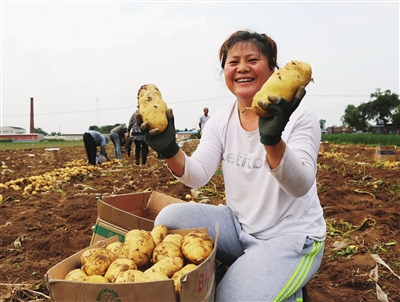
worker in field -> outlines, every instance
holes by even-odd
[[[209,119],[211,116],[208,114],[209,112],[208,106],[203,109],[203,115],[200,116],[199,121],[199,130],[200,138],[206,123]]]
[[[121,159],[121,149],[122,145],[125,141],[125,135],[128,131],[127,127],[125,123],[122,124],[113,128],[110,132],[110,137],[112,142],[114,146],[114,157],[118,159]]]
[[[261,118],[252,108],[253,98],[277,69],[277,45],[269,35],[246,31],[236,31],[221,45],[219,58],[226,85],[233,95],[231,104],[227,109],[219,111],[208,120],[197,148],[190,157],[181,150],[176,141],[173,112],[167,109],[168,126],[161,134],[155,129],[150,130],[148,122],[143,123],[140,114],[138,120],[149,146],[162,155],[173,175],[188,187],[198,188],[207,184],[220,166],[221,160],[225,187],[226,206],[217,206],[198,203],[180,203],[169,205],[162,209],[155,220],[155,225],[164,225],[170,229],[206,228],[212,239],[216,237],[216,221],[219,227],[219,235],[216,257],[221,264],[217,270],[229,267],[218,279],[215,301],[303,301],[306,295],[303,289],[318,271],[322,260],[326,235],[326,224],[317,191],[316,179],[318,154],[321,137],[320,124],[315,112],[301,101],[306,93],[304,86],[295,87],[293,100],[287,100],[277,95],[266,95],[262,109],[273,115]]]
[[[138,114],[138,110],[136,110],[132,115],[129,122],[128,126],[128,130],[127,134],[126,139],[133,141],[135,145],[135,164],[138,165],[144,165],[146,164],[149,151],[148,145],[145,140],[144,134],[141,130],[139,126],[136,121],[136,115]]]
[[[126,133],[125,135],[124,146],[125,149],[128,157],[132,156],[131,155],[132,145],[133,139],[131,135],[128,134],[130,133]]]
[[[109,141],[108,136],[104,135],[97,131],[93,130],[89,130],[84,133],[83,138],[85,148],[89,164],[95,165],[100,163],[104,160],[101,157],[105,157],[108,161],[110,159],[106,151],[106,145]],[[98,153],[98,147],[100,147],[100,151]]]

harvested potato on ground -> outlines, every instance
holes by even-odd
[[[258,102],[269,103],[268,96],[275,95],[284,98],[286,101],[291,102],[296,92],[300,86],[306,87],[312,79],[312,70],[310,65],[305,62],[293,60],[280,69],[276,70],[264,84],[260,90],[255,95],[253,99],[252,106],[253,111],[260,117],[270,117],[274,115],[274,112],[268,112],[259,106]]]
[[[181,251],[180,245],[176,245],[174,242],[170,242],[166,241],[168,242],[162,242],[155,247],[153,251],[152,258],[152,262],[155,263],[159,262],[162,259],[166,257],[171,257],[171,258],[175,257],[179,257],[183,259],[183,255]]]
[[[149,232],[144,230],[136,229],[128,232],[125,237],[125,244],[128,245],[129,254],[129,258],[135,261],[139,268],[148,264],[152,256],[153,251],[155,247],[154,241],[152,237]]]
[[[181,234],[169,234],[164,238],[163,242],[172,242],[176,244],[176,245],[180,247],[181,245],[181,241],[183,237]]]
[[[157,272],[149,271],[148,270],[144,272],[144,274],[148,282],[151,281],[169,280],[168,276],[161,272]]]
[[[121,272],[118,276],[115,281],[115,283],[119,283],[136,282],[147,282],[147,280],[148,280],[143,272],[139,270],[126,270],[128,271]]]
[[[107,249],[111,251],[116,255],[117,255],[117,252],[122,248],[123,244],[123,243],[119,241],[115,241],[117,242],[114,242],[108,245],[106,248]]]
[[[181,282],[181,277],[196,269],[197,267],[197,265],[193,264],[187,264],[180,270],[174,273],[171,279],[174,281],[175,292],[179,295],[180,294]]]
[[[135,262],[131,259],[123,258],[117,258],[117,259],[113,261],[107,270],[104,276],[109,282],[113,283],[121,272],[129,270],[137,270],[137,266]]]
[[[85,258],[84,257],[82,265],[83,263],[82,270],[83,268],[88,276],[93,275],[104,275],[110,265],[116,258],[114,254],[109,250],[105,248],[97,248]]]
[[[78,269],[74,269],[68,273],[64,279],[66,280],[75,281],[84,281],[84,280],[87,276],[86,272],[82,269],[80,268],[76,268]]]
[[[167,257],[162,259],[144,272],[159,272],[163,273],[169,277],[170,279],[175,272],[180,270],[183,266],[184,265],[184,261],[179,257],[170,258],[172,257]]]
[[[211,237],[206,233],[200,230],[195,230],[186,234],[182,239],[181,244],[181,248],[182,252],[186,259],[195,264],[199,264],[203,262],[211,253],[214,247],[214,243]]]
[[[158,225],[154,227],[150,233],[153,238],[154,242],[156,246],[164,240],[164,239],[168,234],[168,229],[163,225]]]
[[[107,279],[103,276],[99,275],[91,275],[87,277],[84,280],[84,282],[97,283],[109,283]]]
[[[140,87],[137,98],[138,98],[139,112],[141,114],[143,122],[149,122],[150,126],[150,129],[158,128],[161,134],[166,128],[168,124],[168,121],[166,113],[167,111],[167,104],[163,100],[160,92],[156,85],[152,84],[147,84]]]

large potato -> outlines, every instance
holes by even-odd
[[[199,230],[193,230],[185,235],[182,239],[181,244],[181,248],[182,252],[186,259],[195,264],[199,264],[203,262],[211,253],[214,247],[214,243],[212,239],[206,232]]]
[[[176,244],[176,245],[180,247],[181,245],[181,241],[183,237],[181,234],[177,234],[177,233],[175,234],[169,234],[164,238],[163,242],[172,242]]]
[[[128,232],[125,237],[125,243],[128,247],[129,254],[128,258],[134,260],[138,267],[142,267],[148,264],[152,256],[153,251],[155,247],[154,241],[150,233],[144,230],[135,229]]]
[[[154,242],[156,246],[164,240],[164,239],[168,234],[168,229],[163,225],[157,225],[152,229],[150,233],[153,238]]]
[[[145,273],[152,272],[159,272],[163,273],[169,277],[170,279],[175,272],[180,270],[184,265],[182,258],[178,257],[170,258],[172,257],[167,257],[162,259],[151,267],[145,271]]]
[[[139,270],[126,270],[128,271],[121,272],[116,279],[115,282],[116,283],[139,282],[147,282],[148,279],[147,278],[143,272]]]
[[[163,100],[160,92],[156,85],[152,84],[147,84],[140,87],[137,98],[138,98],[139,112],[141,114],[143,122],[148,122],[150,126],[150,129],[158,128],[161,134],[166,128],[168,124],[168,121],[166,113],[167,111],[167,104]]]
[[[173,242],[165,242],[163,241],[154,248],[152,256],[152,262],[155,263],[159,262],[162,259],[166,257],[171,257],[171,258],[175,257],[179,257],[183,259],[183,255],[181,251],[180,245],[177,245]]]
[[[115,254],[117,258],[129,258],[129,248],[127,244],[123,243],[120,249],[117,250]]]
[[[84,280],[87,276],[86,272],[82,269],[80,268],[76,268],[78,269],[74,269],[69,272],[64,279],[66,280],[75,281],[84,281]]]
[[[92,248],[87,250],[86,250],[81,254],[80,258],[80,262],[82,266],[86,263],[87,259],[97,248]]]
[[[107,246],[106,245],[106,249],[107,249],[113,252],[115,256],[116,254],[117,256],[118,251],[122,248],[123,244],[122,242],[118,241],[112,243]]]
[[[111,251],[104,248],[96,248],[85,258],[80,257],[83,265],[82,268],[88,276],[93,275],[104,275],[111,263],[116,259],[115,255]]]
[[[84,282],[95,283],[108,283],[108,281],[104,276],[98,275],[89,275],[91,276],[87,276],[84,280]]]
[[[168,276],[161,272],[155,272],[148,270],[144,272],[144,274],[148,282],[153,281],[167,280],[169,279]]]
[[[196,269],[198,267],[194,264],[187,264],[180,270],[174,273],[171,279],[174,281],[175,292],[179,295],[180,294],[181,284],[181,279],[183,276]]]
[[[273,95],[281,97],[290,102],[292,101],[296,92],[300,86],[306,87],[312,79],[312,70],[310,65],[305,62],[293,60],[280,69],[274,72],[255,95],[253,99],[252,106],[253,111],[260,117],[269,117],[273,116],[274,112],[265,111],[264,109],[259,106],[258,102],[269,103],[268,97]]]
[[[137,270],[137,266],[135,262],[131,259],[123,258],[119,258],[115,260],[114,260],[109,267],[106,272],[104,276],[109,282],[113,283],[121,272],[129,270]]]

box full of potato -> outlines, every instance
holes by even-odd
[[[55,302],[62,301],[106,301],[127,301],[213,301],[215,290],[215,259],[219,233],[216,223],[216,238],[211,238],[206,229],[169,230],[163,225],[156,226],[150,231],[139,229],[130,230],[126,235],[122,243],[117,236],[100,241],[80,251],[56,265],[46,273],[45,278],[51,297]]]

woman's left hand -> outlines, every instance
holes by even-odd
[[[274,145],[278,144],[281,140],[282,133],[292,113],[296,110],[306,93],[304,86],[301,86],[297,91],[292,102],[289,102],[283,98],[275,96],[268,96],[269,103],[259,101],[258,105],[265,110],[271,112],[271,111],[275,113],[272,117],[265,118],[259,117],[259,124],[260,140],[262,144],[267,145]]]

